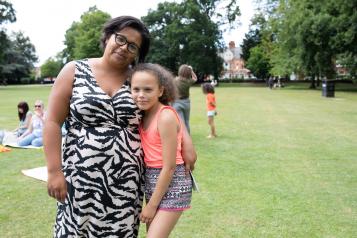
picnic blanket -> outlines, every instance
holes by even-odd
[[[26,176],[33,177],[31,178],[37,179],[42,181],[47,182],[47,168],[45,165],[44,167],[32,168],[34,169],[21,170],[22,173]]]
[[[44,147],[38,147],[30,145],[26,146],[19,146],[17,142],[17,138],[15,134],[13,132],[9,131],[4,131],[4,137],[3,135],[2,145],[10,147],[20,148],[29,149],[41,149]]]

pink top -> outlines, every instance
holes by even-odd
[[[144,160],[147,167],[159,168],[163,168],[162,147],[161,139],[159,133],[157,123],[158,125],[158,117],[163,109],[172,110],[175,114],[177,119],[180,125],[179,131],[177,135],[177,139],[178,143],[176,153],[176,165],[184,163],[181,152],[182,146],[182,138],[183,134],[182,127],[182,123],[176,111],[170,106],[162,106],[157,112],[148,128],[145,131],[140,123],[139,130],[141,139],[141,143],[144,153]]]

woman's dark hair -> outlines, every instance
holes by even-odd
[[[17,106],[17,107],[22,109],[24,111],[22,112],[18,112],[19,120],[21,121],[25,120],[27,112],[29,111],[29,106],[27,102],[21,101],[23,102],[19,102]]]
[[[215,92],[214,87],[210,84],[212,83],[206,83],[202,84],[202,89],[204,94],[212,93],[213,95]]]
[[[112,19],[105,23],[102,30],[101,45],[102,49],[105,49],[106,45],[106,40],[110,38],[112,34],[113,34],[120,31],[125,28],[128,27],[132,28],[136,30],[141,34],[142,42],[139,52],[138,60],[138,64],[144,62],[146,56],[149,50],[150,42],[150,35],[148,30],[146,26],[138,19],[134,17],[130,16],[121,16]]]
[[[163,87],[163,93],[159,100],[162,104],[167,105],[168,105],[172,102],[177,98],[177,89],[175,83],[173,74],[167,69],[157,64],[146,63],[140,64],[139,64],[134,68],[130,77],[129,80],[131,83],[132,77],[135,73],[136,72],[142,72],[142,71],[150,73],[154,75],[158,80],[159,87]]]

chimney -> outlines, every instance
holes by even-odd
[[[229,44],[229,48],[231,49],[235,48],[235,42],[234,41],[230,41]]]

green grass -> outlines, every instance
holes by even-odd
[[[199,158],[196,165],[195,176],[200,186],[200,193],[193,193],[192,209],[184,213],[171,237],[201,237],[205,238],[252,237],[356,237],[357,230],[357,93],[346,90],[337,90],[335,99],[322,97],[320,90],[308,90],[306,85],[300,84],[276,90],[270,90],[265,87],[228,84],[223,84],[215,90],[219,112],[215,120],[219,137],[213,140],[205,139],[209,132],[205,109],[205,99],[199,87],[192,87],[191,92],[191,132]],[[0,237],[50,237],[55,216],[55,201],[47,196],[46,184],[21,175],[21,169],[37,167],[45,164],[42,151],[14,149],[10,152],[0,154]],[[0,121],[3,128],[11,129],[17,125],[16,108],[17,102],[24,99],[32,105],[37,98],[47,99],[50,87],[32,86],[30,87],[0,87]],[[144,225],[139,233],[144,237]]]

